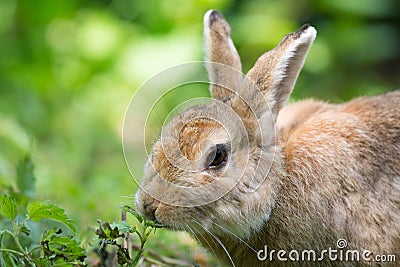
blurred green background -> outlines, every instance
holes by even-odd
[[[380,93],[400,87],[400,2],[395,0],[307,0],[250,0],[246,1],[230,0],[167,0],[108,0],[97,1],[83,0],[0,0],[0,180],[5,184],[13,182],[15,164],[24,153],[31,150],[36,164],[37,188],[39,198],[50,200],[64,208],[83,228],[95,224],[97,218],[110,221],[119,219],[119,205],[131,204],[136,185],[130,176],[123,157],[121,139],[124,113],[135,90],[152,75],[168,67],[185,62],[202,59],[202,15],[209,9],[219,9],[231,24],[232,37],[242,57],[244,71],[248,70],[260,55],[277,44],[283,36],[307,22],[318,28],[318,35],[291,99],[313,97],[332,102],[340,102],[358,95]]]

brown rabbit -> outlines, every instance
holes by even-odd
[[[230,38],[230,27],[219,12],[210,10],[204,18],[208,73],[211,83],[210,90],[214,100],[209,104],[192,107],[173,119],[163,128],[161,136],[155,144],[144,169],[144,176],[136,198],[136,207],[146,217],[164,224],[168,229],[186,231],[228,265],[245,266],[286,265],[355,266],[370,265],[374,260],[400,261],[400,90],[378,96],[358,98],[345,104],[334,105],[312,100],[307,100],[284,106],[291,93],[308,51],[316,35],[316,29],[307,25],[284,37],[277,47],[261,56],[247,75],[242,76],[240,58]]]

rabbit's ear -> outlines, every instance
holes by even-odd
[[[242,78],[240,57],[230,37],[230,26],[219,12],[214,10],[209,10],[204,16],[204,37],[205,41],[206,65],[210,82],[210,89],[212,97],[223,101],[232,97],[232,93],[238,89]]]
[[[266,53],[259,58],[252,69],[246,75],[262,92],[269,104],[275,118],[289,96],[290,96],[299,73],[303,66],[307,54],[316,36],[316,29],[308,25],[305,25],[295,32],[286,35],[280,43],[272,50]]]

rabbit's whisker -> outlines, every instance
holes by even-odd
[[[250,249],[254,252],[257,253],[257,251],[249,244],[248,243],[233,232],[231,231],[227,228],[206,217],[206,216],[202,214],[197,211],[196,212],[196,213],[204,217],[204,219],[220,228],[222,230],[238,239],[238,240],[244,244]]]
[[[235,267],[235,264],[230,254],[225,246],[220,239],[205,227],[201,224],[196,221],[193,221],[196,223],[207,232],[210,236],[214,238],[224,251],[229,259],[233,267]]]
[[[220,265],[221,263],[215,252],[211,246],[210,245],[206,238],[199,232],[198,233],[207,244],[215,258],[219,263]],[[188,225],[185,226],[187,226],[186,229],[192,234],[194,239],[195,239],[198,244],[202,244],[201,243],[200,239],[194,230]],[[199,246],[202,248],[204,254],[204,252],[205,252],[203,247]]]

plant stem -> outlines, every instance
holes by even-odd
[[[22,246],[19,240],[19,236],[22,228],[26,222],[29,218],[27,217],[20,223],[16,224],[15,221],[12,221],[12,225],[14,230],[14,233],[11,232],[7,230],[4,231],[4,233],[7,233],[12,236],[15,242],[15,243],[25,259],[33,266],[35,266],[35,262],[25,250]]]
[[[18,255],[18,256],[22,257],[26,256],[24,254],[18,251],[17,251],[10,249],[0,248],[1,253],[2,252],[6,252]]]
[[[137,265],[139,261],[141,256],[142,256],[143,252],[143,249],[141,245],[137,251],[135,258],[133,259],[131,265],[130,263],[130,267],[133,267]]]
[[[136,266],[140,259],[144,251],[144,247],[147,239],[149,235],[151,232],[151,230],[146,232],[146,231],[148,227],[143,220],[142,227],[139,229],[142,231],[136,231],[136,234],[139,236],[140,240],[140,244],[141,242],[139,249],[138,249],[135,257],[130,265],[130,267],[132,267]]]
[[[132,258],[132,248],[130,242],[130,232],[126,233],[124,239],[123,237],[123,241],[122,246],[127,249],[129,257]],[[121,210],[121,221],[122,221],[126,222],[127,220],[126,215],[126,211],[125,210]]]
[[[72,262],[67,262],[63,263],[59,263],[51,265],[54,267],[55,266],[72,266],[70,265],[75,266],[82,266],[82,263]]]
[[[154,259],[145,257],[144,260],[145,261],[153,265],[158,266],[164,267],[168,266],[170,266],[166,264],[161,262]]]
[[[28,251],[28,254],[31,254],[34,253],[32,252],[41,248],[40,246],[36,246],[32,248]]]

